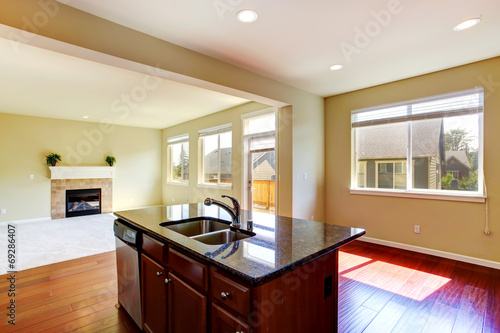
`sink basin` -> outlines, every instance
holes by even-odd
[[[255,236],[254,232],[246,234],[239,231],[227,230],[223,230],[225,231],[214,232],[207,234],[195,236],[190,238],[209,245],[219,245],[228,243],[244,239]]]
[[[159,225],[188,237],[205,234],[217,231],[226,230],[230,228],[230,225],[225,223],[212,220],[204,219],[198,219],[200,220],[189,221],[172,224],[167,224],[163,223]]]

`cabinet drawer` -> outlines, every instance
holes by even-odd
[[[250,326],[245,322],[237,318],[230,313],[226,311],[222,308],[212,303],[212,332],[223,333],[232,333],[237,332],[246,333],[250,333]]]
[[[251,298],[250,289],[212,270],[212,297],[244,317],[248,317],[250,312]]]
[[[166,257],[167,249],[167,245],[160,242],[148,236],[143,234],[143,244],[142,246],[143,252],[147,253],[151,258],[162,264],[166,265],[167,261],[167,255]]]
[[[208,267],[205,265],[179,252],[174,249],[170,248],[168,252],[168,260],[169,266],[175,273],[191,283],[195,286],[203,290],[207,291],[208,271]]]

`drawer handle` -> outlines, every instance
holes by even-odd
[[[171,279],[166,278],[165,280],[165,284],[169,284],[167,283],[171,282]]]
[[[221,292],[221,297],[224,301],[226,299],[230,296],[230,293],[228,292]]]
[[[162,272],[157,272],[157,275],[158,277],[162,275],[164,273]]]

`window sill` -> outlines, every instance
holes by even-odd
[[[350,189],[350,194],[361,195],[385,196],[394,197],[424,199],[436,200],[455,201],[468,202],[483,203],[486,201],[486,197],[482,195],[461,195],[449,193],[451,191],[446,191],[446,193],[431,193],[411,192],[396,190],[392,190],[360,189]]]
[[[189,186],[189,182],[177,182],[167,181],[166,184],[169,185],[185,186],[187,186],[185,187]]]
[[[198,184],[197,187],[200,188],[209,188],[224,189],[228,189],[228,190],[232,189],[232,184],[227,185],[209,184]]]

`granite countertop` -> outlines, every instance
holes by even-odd
[[[208,245],[189,238],[159,225],[163,222],[172,222],[201,216],[216,218],[221,220],[230,221],[230,215],[223,209],[217,206],[206,206],[202,203],[169,206],[156,206],[139,209],[113,212],[115,215],[140,229],[147,234],[185,250],[194,256],[240,278],[251,285],[258,285],[277,277],[300,266],[365,234],[365,229],[354,228],[311,221],[242,210],[241,215],[241,228],[246,229],[247,220],[253,220],[254,226],[253,231],[256,236],[222,245]]]

